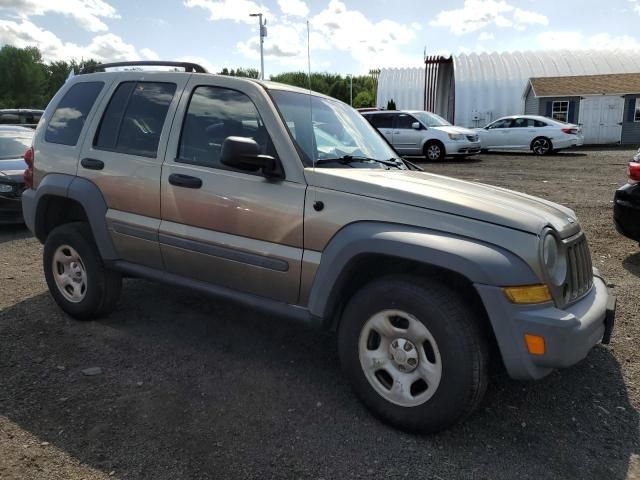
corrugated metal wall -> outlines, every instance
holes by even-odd
[[[640,72],[640,50],[615,51],[563,50],[559,51],[462,54],[453,57],[453,67],[444,77],[441,68],[437,83],[438,93],[435,103],[435,112],[454,120],[457,125],[468,126],[481,126],[501,116],[524,113],[523,95],[527,80],[532,77]],[[425,67],[396,69],[381,69],[378,87],[377,106],[384,107],[392,97],[399,109],[422,109],[424,105]],[[446,111],[449,105],[455,105],[455,117]],[[444,88],[452,79],[455,86],[453,90]],[[479,120],[473,120],[474,111]]]

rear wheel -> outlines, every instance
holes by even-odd
[[[366,286],[353,297],[345,310],[339,329],[339,351],[342,365],[357,395],[378,417],[396,427],[410,431],[436,432],[445,429],[468,416],[476,409],[486,391],[488,354],[486,342],[478,326],[477,316],[454,291],[436,282],[415,277],[396,276],[380,279]]]
[[[440,161],[444,159],[445,155],[445,149],[443,144],[439,142],[435,141],[430,142],[426,143],[423,150],[426,160],[431,161]]]
[[[81,221],[57,226],[47,237],[44,248],[43,262],[45,277],[51,294],[58,305],[72,317],[83,320],[96,318],[106,315],[114,309],[120,294],[122,281],[119,274],[106,268],[101,258],[88,224]]]
[[[544,137],[540,137],[535,139],[534,139],[531,145],[531,149],[535,155],[546,155],[553,151],[552,143],[548,138]]]

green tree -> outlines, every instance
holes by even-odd
[[[392,99],[387,102],[387,110],[397,110],[396,105],[393,99]]]
[[[371,91],[367,90],[362,90],[354,97],[353,102],[353,107],[356,108],[372,107],[375,106],[375,99]]]
[[[259,78],[259,70],[252,68],[241,68],[233,69],[229,70],[229,69],[225,67],[217,74],[222,75],[239,77],[252,78],[256,79]]]
[[[45,106],[48,99],[45,95],[46,77],[46,68],[43,63],[41,55],[38,49],[34,47],[29,47],[22,49],[6,45],[0,49],[0,107],[9,108],[23,107],[40,108]]]

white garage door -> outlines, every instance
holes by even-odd
[[[621,139],[621,123],[623,119],[624,107],[624,98],[617,96],[595,96],[583,98],[580,103],[579,122],[582,126],[585,144],[597,144],[618,143]]]

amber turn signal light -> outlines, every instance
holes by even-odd
[[[544,355],[545,351],[545,344],[544,337],[536,335],[525,334],[525,341],[529,353],[535,355]]]
[[[535,304],[548,302],[552,299],[551,294],[547,286],[543,284],[538,285],[521,286],[511,287],[503,287],[503,290],[508,299],[513,303],[518,304]]]

